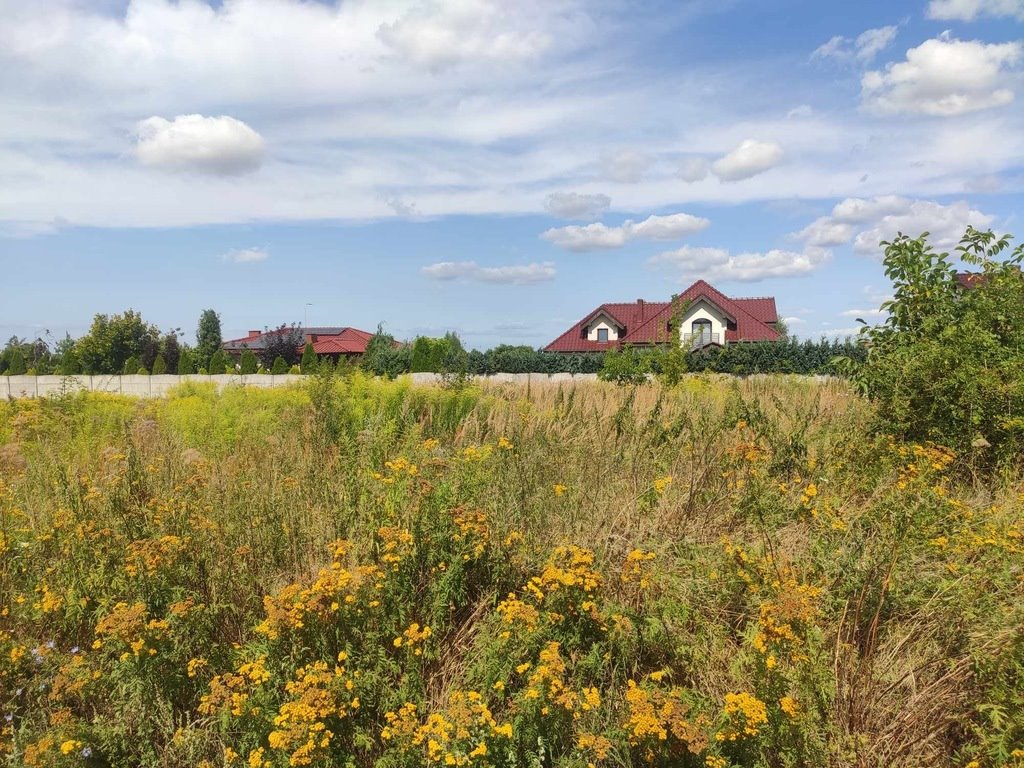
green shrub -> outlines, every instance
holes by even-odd
[[[301,358],[300,366],[300,370],[307,375],[315,372],[317,364],[317,358],[312,343],[307,341],[304,348]]]
[[[131,375],[138,372],[142,365],[139,359],[133,355],[134,356],[129,357],[124,366],[123,373]]]
[[[1024,247],[1008,252],[1008,239],[969,228],[957,250],[962,261],[978,270],[968,287],[962,284],[948,254],[934,251],[927,241],[927,233],[915,240],[903,235],[883,244],[885,273],[893,282],[893,298],[881,305],[890,315],[882,325],[865,328],[860,336],[869,351],[862,364],[843,359],[836,362],[877,404],[881,428],[904,439],[936,442],[962,453],[971,453],[977,463],[988,464],[1017,457],[1024,444],[1024,278],[1020,269]]]
[[[239,372],[243,375],[256,374],[258,367],[258,359],[252,350],[246,349],[241,354],[239,362],[240,368]]]
[[[167,366],[162,353],[156,356],[154,362],[152,371],[153,375],[162,375],[167,373]]]
[[[628,345],[619,350],[613,349],[606,353],[602,367],[598,374],[598,378],[603,381],[609,381],[621,386],[642,384],[646,382],[651,369],[651,354]]]
[[[288,373],[289,367],[283,357],[279,356],[275,359],[271,372],[273,375],[282,375]]]

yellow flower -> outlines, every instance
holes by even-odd
[[[673,481],[672,475],[667,475],[663,477],[657,478],[653,481],[653,486],[656,494],[660,496],[664,494],[669,486]]]
[[[567,489],[566,485],[556,483],[552,486],[555,497],[561,497],[566,493]]]
[[[795,718],[799,711],[799,706],[796,700],[787,695],[780,698],[779,703],[781,709],[789,718]]]
[[[60,746],[60,750],[62,754],[67,755],[82,748],[82,742],[74,740],[65,740]]]

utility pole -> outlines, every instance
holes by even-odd
[[[308,326],[308,308],[314,304],[306,302],[304,310],[304,319],[303,330],[305,331]]]

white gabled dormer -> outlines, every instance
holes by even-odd
[[[736,321],[713,303],[702,297],[690,304],[681,318],[679,330],[683,347],[701,347],[710,344],[726,345],[726,331],[729,327],[730,320]]]
[[[596,342],[605,343],[619,340],[619,327],[616,321],[611,318],[606,312],[602,311],[594,315],[587,323],[585,327],[586,336],[587,340]]]

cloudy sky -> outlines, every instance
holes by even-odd
[[[227,335],[288,321],[386,328],[399,337],[454,330],[479,349],[501,342],[543,345],[602,301],[665,300],[701,277],[733,296],[774,295],[792,330],[803,336],[844,333],[887,296],[878,242],[898,232],[932,232],[937,245],[952,246],[967,224],[1024,234],[1016,212],[1024,182],[1024,0],[515,0],[0,0],[0,335],[81,334],[95,313],[137,308],[152,322],[190,334],[203,307],[219,310]]]

